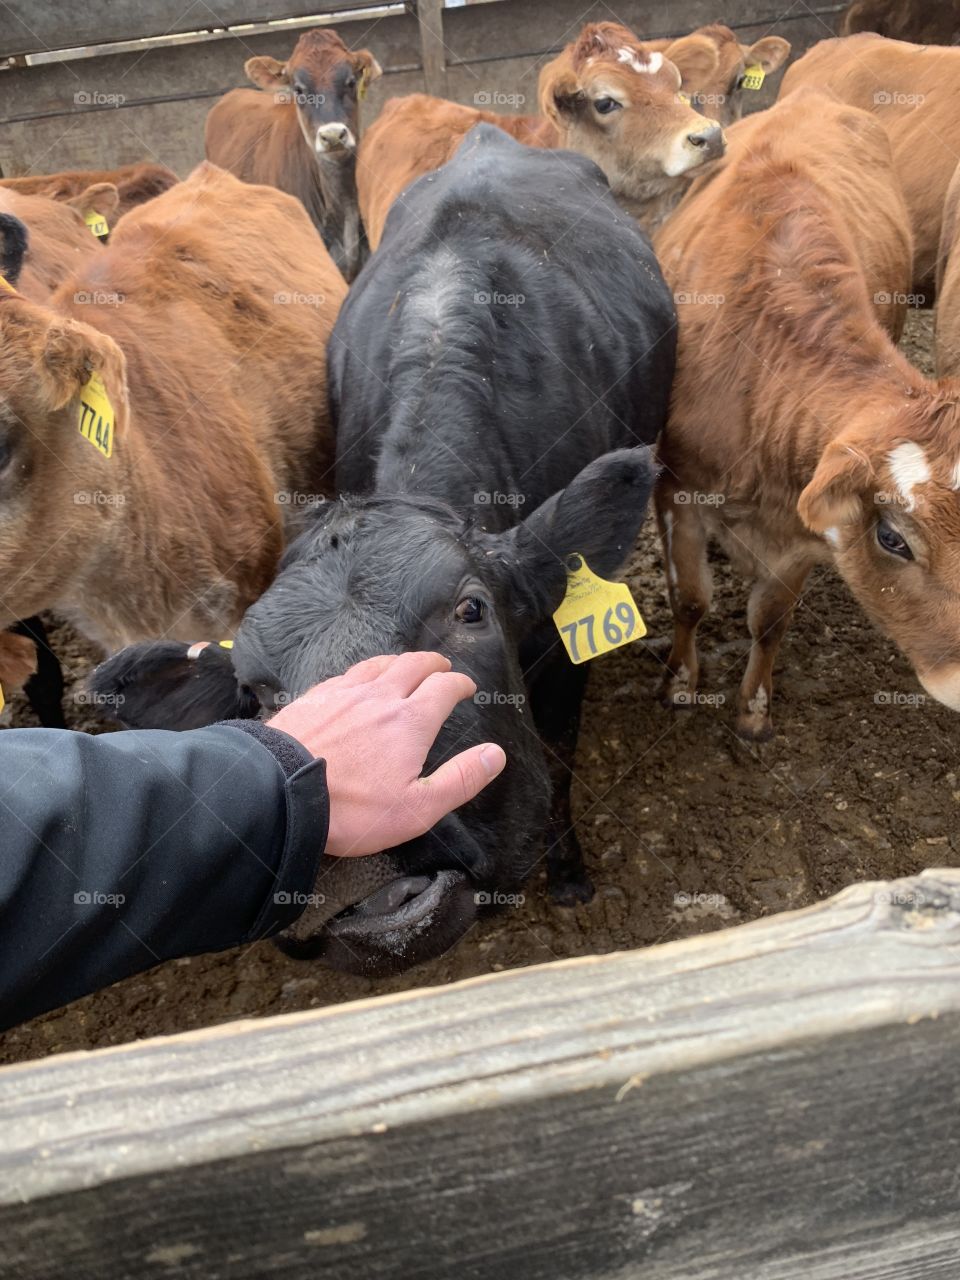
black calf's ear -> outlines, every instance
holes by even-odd
[[[95,669],[90,682],[94,702],[127,728],[184,730],[203,727],[224,719],[255,717],[259,708],[257,697],[238,684],[232,664],[231,651],[216,644],[190,646],[177,642],[151,642],[131,646],[117,653]]]
[[[552,615],[561,602],[566,586],[568,557],[579,553],[595,573],[603,577],[614,576],[626,561],[635,544],[658,473],[651,448],[631,448],[608,453],[593,461],[563,490],[546,501],[520,525],[498,539],[502,553],[499,564],[508,575],[511,594],[519,611],[530,621],[540,621]]]
[[[0,273],[10,286],[17,284],[28,245],[28,232],[24,223],[11,214],[1,213],[0,218]]]

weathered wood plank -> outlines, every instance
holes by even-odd
[[[417,0],[417,15],[420,35],[421,57],[425,90],[428,94],[445,97],[447,93],[446,62],[446,48],[444,40],[443,0]]]
[[[17,1277],[75,1276],[293,1277],[319,1273],[348,1280],[521,1277],[579,1280],[937,1280],[955,1277],[960,1246],[960,871],[951,869],[888,885],[861,885],[811,909],[651,950],[564,962],[425,991],[0,1069],[0,1213],[5,1263]]]

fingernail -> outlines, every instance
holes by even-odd
[[[491,776],[498,774],[503,768],[505,764],[505,753],[502,748],[494,744],[488,744],[481,748],[480,759],[486,773]]]

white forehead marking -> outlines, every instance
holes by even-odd
[[[952,478],[951,486],[953,490],[960,490],[960,461],[958,461],[954,468]]]
[[[840,543],[840,535],[838,527],[831,527],[824,530],[823,537],[834,547],[839,547]]]
[[[628,64],[637,72],[655,74],[661,67],[663,63],[663,56],[659,51],[655,51],[649,55],[647,62],[641,62],[629,48],[623,47],[618,50],[618,60]]]
[[[891,474],[907,511],[913,511],[916,505],[913,495],[913,490],[916,485],[929,481],[931,474],[924,450],[915,442],[907,442],[900,445],[889,454],[887,459]]]

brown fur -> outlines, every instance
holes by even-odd
[[[0,212],[14,215],[27,226],[28,247],[17,287],[26,297],[39,301],[47,298],[68,276],[101,251],[102,243],[85,222],[84,214],[95,211],[105,216],[111,225],[115,218],[118,197],[116,188],[106,183],[95,185],[64,201],[58,201],[42,195],[25,194],[15,190],[0,188]]]
[[[304,205],[314,224],[331,245],[332,254],[349,281],[360,266],[360,235],[353,153],[325,160],[322,167],[302,132],[296,103],[288,89],[298,67],[309,74],[318,92],[332,83],[335,71],[346,62],[364,84],[382,73],[369,50],[350,51],[332,28],[318,28],[302,33],[286,64],[267,57],[250,58],[244,68],[258,89],[234,89],[217,102],[208,115],[205,128],[205,153],[207,158],[246,182],[269,184],[294,196]],[[343,119],[356,139],[359,127],[356,99]]]
[[[117,188],[118,200],[113,217],[118,218],[129,210],[160,194],[179,181],[177,175],[163,165],[143,162],[103,171],[84,170],[68,171],[50,175],[37,175],[0,180],[0,186],[25,195],[41,195],[60,201],[69,201],[94,185],[109,184]]]
[[[390,205],[414,180],[447,162],[468,130],[481,121],[493,123],[528,145],[568,148],[585,154],[604,170],[615,194],[642,217],[666,197],[674,201],[686,187],[688,175],[666,176],[663,166],[665,156],[678,137],[703,131],[711,124],[678,96],[682,73],[672,61],[665,61],[658,73],[638,72],[617,56],[622,48],[645,64],[652,50],[624,27],[613,22],[590,23],[560,55],[542,69],[539,82],[540,116],[508,116],[463,106],[420,94],[390,100],[363,139],[358,156],[357,180],[360,209],[371,247],[378,245]],[[708,43],[688,37],[670,46],[680,61],[686,55],[700,76],[714,73],[718,54]],[[607,88],[618,94],[625,108],[601,118],[591,105]]]
[[[875,203],[889,197],[890,159],[881,164],[882,131],[871,118],[808,90],[731,129],[730,157],[717,177],[693,190],[658,236],[657,250],[671,287],[694,300],[681,305],[678,372],[668,427],[660,444],[664,474],[656,496],[676,629],[663,690],[666,701],[682,707],[694,701],[698,677],[695,631],[711,600],[706,537],[718,535],[737,566],[755,580],[747,613],[754,645],[740,691],[738,727],[746,737],[770,736],[773,662],[809,570],[817,561],[833,562],[871,617],[894,638],[938,697],[960,669],[960,498],[950,486],[960,454],[960,383],[929,384],[901,355],[877,320],[872,295],[881,279],[867,280],[864,263],[883,261],[879,248],[864,242],[890,233],[891,218],[874,219]],[[892,450],[907,441],[925,448],[932,479],[917,488],[918,508],[910,511],[887,461]],[[894,521],[915,551],[916,561],[902,561],[879,548],[875,533],[881,517]],[[887,253],[892,264],[902,251],[903,235],[892,234]],[[804,124],[818,121],[814,140]]]
[[[64,283],[46,306],[9,294],[0,303],[0,404],[15,453],[5,475],[0,475],[0,580],[4,581],[0,626],[50,607],[72,620],[85,634],[109,648],[160,635],[183,639],[227,635],[272,577],[283,542],[283,490],[316,490],[333,464],[325,384],[325,345],[346,288],[298,202],[270,187],[243,187],[233,176],[204,163],[184,182],[128,214],[92,264]],[[103,458],[77,431],[78,393],[92,369],[101,373],[118,417],[112,459]],[[83,306],[74,301],[83,292],[104,300]]]
[[[37,670],[37,650],[34,641],[28,637],[6,631],[0,631],[0,693],[5,701],[14,692],[22,688],[25,683]]]
[[[945,200],[937,265],[935,329],[936,364],[938,376],[960,376],[960,246],[960,165],[958,165],[949,186]]]
[[[951,45],[960,37],[960,0],[853,0],[841,19],[839,30],[841,36],[871,31],[889,38],[924,44]]]
[[[742,118],[744,104],[756,92],[742,88],[741,79],[747,66],[760,65],[767,77],[773,74],[786,63],[791,51],[791,44],[781,37],[770,35],[762,37],[749,46],[741,44],[732,30],[721,24],[712,24],[698,29],[680,41],[673,38],[647,41],[648,48],[660,51],[680,67],[682,76],[681,88],[692,100],[696,107],[726,126]],[[685,60],[681,45],[696,40],[706,41],[716,51],[717,59],[712,70],[691,65],[689,55]]]
[[[933,288],[945,196],[957,161],[956,139],[960,125],[960,49],[910,44],[871,34],[821,41],[788,69],[781,84],[781,99],[801,85],[830,90],[845,102],[875,114],[886,129],[892,148],[896,173],[908,205],[915,246],[914,287],[929,296]]]

